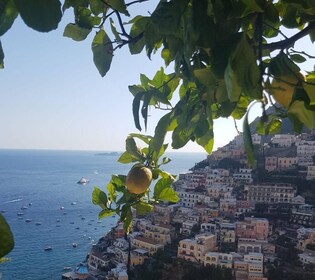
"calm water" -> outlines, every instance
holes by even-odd
[[[9,280],[61,279],[64,267],[68,266],[73,267],[85,258],[89,248],[117,222],[117,217],[112,217],[105,219],[97,220],[99,208],[91,203],[91,194],[95,185],[104,188],[113,173],[124,174],[128,172],[129,166],[116,163],[117,156],[97,156],[95,152],[53,151],[13,150],[0,150],[0,210],[9,222],[15,238],[15,248],[9,255],[12,261],[0,265],[0,279]],[[197,162],[205,158],[205,154],[179,153],[170,154],[172,162],[168,164],[167,170],[174,174],[186,171]],[[90,182],[84,186],[76,183],[81,177],[89,178]],[[46,246],[53,246],[53,251],[43,251]],[[72,243],[77,243],[77,248],[72,247]],[[16,213],[24,213],[20,216]],[[31,222],[25,222],[28,218]]]

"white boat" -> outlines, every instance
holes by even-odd
[[[78,203],[74,202],[71,202],[71,205],[76,205]]]
[[[25,210],[29,208],[27,206],[23,206],[22,205],[21,210]]]
[[[60,210],[64,210],[64,207],[62,206],[61,205]]]
[[[17,215],[20,216],[24,215],[24,213],[20,212],[18,212]]]
[[[67,271],[72,269],[72,267],[68,266],[67,266],[62,269],[65,271]]]
[[[76,183],[81,184],[86,184],[90,181],[89,180],[83,177]]]
[[[77,243],[72,243],[72,245],[75,249],[77,247]]]
[[[29,222],[33,221],[30,219],[26,219],[25,222],[29,223]]]

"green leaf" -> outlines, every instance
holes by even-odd
[[[134,39],[128,44],[131,55],[132,54],[136,54],[141,53],[145,45],[145,39],[143,35],[150,20],[150,19],[151,18],[147,17],[138,16],[134,19],[132,27],[131,25],[130,36]]]
[[[233,102],[237,102],[241,93],[243,92],[248,96],[255,99],[261,99],[261,89],[259,84],[260,76],[260,72],[256,61],[256,57],[254,53],[253,49],[249,44],[246,35],[243,35],[237,44],[234,52],[230,55],[229,62],[224,75],[224,78],[230,100]]]
[[[5,58],[4,53],[2,47],[1,40],[0,43],[0,69],[3,69],[4,67],[4,56]]]
[[[304,101],[294,100],[296,101],[293,101],[289,108],[288,113],[288,117],[292,120],[294,121],[296,119],[301,123],[305,125],[308,129],[312,129],[315,128],[315,112],[312,110],[308,110],[305,106],[305,105]]]
[[[300,73],[300,68],[290,59],[289,59],[287,55],[282,52],[270,60],[269,67],[270,73],[276,77],[296,75]]]
[[[115,202],[116,200],[117,195],[116,192],[114,184],[111,182],[110,181],[107,185],[108,195],[108,200],[111,201]]]
[[[208,154],[211,154],[213,149],[214,141],[214,137],[212,128],[209,128],[209,129],[204,135],[199,138],[196,138],[196,142],[205,149]]]
[[[101,30],[97,32],[94,38],[92,43],[93,59],[94,63],[98,70],[101,76],[104,77],[110,68],[112,60],[113,54],[113,47],[109,37],[107,35],[103,29],[101,29]]]
[[[111,19],[113,18],[110,18],[110,22],[111,30],[113,34],[115,37],[116,42],[121,42],[122,40],[118,32],[117,31],[116,27],[113,20]]]
[[[186,7],[189,2],[188,0],[182,0],[180,1],[170,1],[168,2],[164,1],[159,4],[151,16],[152,21],[158,30],[165,35],[177,35],[179,31],[180,26],[180,22],[182,14]]]
[[[238,82],[236,73],[233,69],[230,63],[229,63],[226,69],[224,74],[224,78],[227,90],[228,95],[231,102],[236,102],[238,101],[242,90]]]
[[[126,140],[126,151],[135,158],[136,158],[140,161],[144,161],[145,159],[142,154],[140,149],[137,146],[135,141],[133,137],[128,136]]]
[[[177,149],[179,149],[183,147],[187,144],[190,139],[191,135],[191,133],[184,128],[183,125],[178,125],[174,130],[172,134],[172,148]]]
[[[162,165],[164,165],[169,163],[170,161],[171,163],[171,159],[167,157],[164,157],[162,160],[161,166]]]
[[[250,128],[248,121],[248,112],[245,116],[243,124],[243,137],[244,145],[247,157],[248,163],[249,166],[254,167],[255,165],[254,147],[253,146]]]
[[[93,15],[90,9],[79,6],[80,7],[78,7],[74,9],[75,13],[75,21],[80,27],[88,29],[91,29],[96,26],[100,25],[101,21],[101,18]]]
[[[121,210],[121,214],[120,221],[124,222],[124,223],[123,227],[125,232],[128,234],[132,226],[132,221],[133,217],[131,209],[131,206],[127,204],[123,205],[123,206]]]
[[[3,0],[5,1],[1,4],[0,5],[0,36],[1,36],[6,33],[6,31],[10,29],[14,21],[18,14],[18,12],[15,6],[14,1],[15,0]]]
[[[89,29],[81,27],[76,24],[69,23],[65,28],[63,35],[64,37],[68,37],[76,41],[80,41],[85,40],[91,31],[93,29]]]
[[[98,15],[104,12],[105,8],[105,7],[104,3],[100,0],[89,0],[91,10],[93,14],[97,16]]]
[[[125,185],[126,180],[126,176],[124,175],[119,175],[113,174],[111,178],[111,182],[117,186],[121,186]]]
[[[154,199],[159,200],[162,192],[165,188],[169,188],[173,182],[174,180],[175,179],[171,176],[167,176],[167,177],[159,179],[155,185],[154,190]],[[161,171],[160,169],[159,171]]]
[[[280,133],[282,125],[282,121],[279,119],[275,119],[271,117],[269,115],[269,119],[271,118],[271,120],[267,122],[264,122],[260,120],[257,124],[256,130],[259,134],[263,135],[274,134]]]
[[[137,138],[143,141],[144,143],[149,144],[152,138],[152,136],[146,135],[136,133],[132,133],[128,135],[131,137],[136,138]]]
[[[128,13],[126,5],[124,0],[108,0],[106,1],[109,6],[111,6],[112,9],[116,10],[121,13],[126,14],[124,15],[129,16],[129,13]]]
[[[306,61],[306,58],[303,56],[299,54],[291,54],[290,57],[294,62],[298,63],[302,63]]]
[[[13,235],[11,231],[10,227],[1,213],[0,216],[0,259],[9,253],[14,247],[14,240]]]
[[[179,201],[179,198],[177,194],[173,188],[169,187],[165,188],[161,191],[161,192],[158,199],[161,200],[166,201],[173,202],[175,203]]]
[[[116,211],[108,209],[104,209],[100,211],[98,215],[98,218],[101,219],[112,215],[116,213],[114,212]]]
[[[156,163],[158,161],[161,150],[163,147],[164,142],[167,131],[169,127],[170,122],[172,113],[170,112],[165,115],[160,119],[155,128],[155,131],[154,136],[150,143],[149,147],[150,153],[154,154],[153,155],[153,159]]]
[[[137,213],[137,214],[141,215],[145,215],[152,211],[153,210],[153,206],[145,202],[141,201],[140,202],[132,206],[136,209]]]
[[[25,24],[37,31],[44,32],[48,32],[52,30],[57,29],[59,23],[62,17],[61,4],[59,0],[44,0],[46,1],[40,0],[14,0],[16,6]]]
[[[307,94],[310,100],[309,106],[310,105],[315,105],[315,84],[307,83],[303,82],[303,88]]]
[[[143,116],[145,126],[145,130],[147,130],[147,126],[148,110],[149,106],[151,98],[152,98],[152,96],[149,91],[148,92],[147,91],[145,95],[144,93],[143,104],[141,110],[142,118]]]
[[[144,93],[142,92],[140,92],[135,95],[132,106],[133,115],[136,128],[140,131],[141,131],[141,128],[139,116],[140,103]]]
[[[117,161],[121,163],[126,164],[138,161],[138,158],[135,157],[128,152],[126,150],[119,158]]]
[[[102,208],[105,209],[107,209],[107,201],[108,203],[107,195],[101,190],[97,187],[94,187],[94,189],[92,195],[92,200],[93,204],[98,205]]]

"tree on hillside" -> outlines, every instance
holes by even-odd
[[[254,165],[254,154],[248,121],[248,113],[253,103],[261,103],[262,115],[255,129],[262,134],[276,133],[280,129],[283,118],[289,118],[298,133],[305,126],[309,129],[315,128],[315,69],[302,69],[304,61],[311,61],[315,57],[305,49],[297,49],[294,44],[303,38],[313,43],[315,39],[315,2],[311,0],[225,0],[168,0],[152,1],[156,6],[152,11],[141,14],[130,15],[131,7],[138,5],[138,11],[146,0],[67,0],[63,1],[57,0],[1,0],[0,5],[0,36],[9,31],[17,16],[21,16],[26,25],[40,32],[48,32],[57,28],[65,10],[72,9],[75,19],[65,27],[64,36],[76,41],[91,40],[94,63],[102,77],[106,75],[113,61],[113,54],[118,48],[127,47],[132,55],[145,51],[149,59],[153,55],[161,55],[167,69],[159,68],[152,79],[141,73],[139,85],[129,85],[129,90],[134,97],[132,105],[135,127],[140,130],[148,126],[148,111],[150,107],[165,111],[165,115],[158,122],[153,136],[138,134],[129,135],[126,141],[126,152],[118,159],[122,163],[134,162],[143,165],[152,171],[152,179],[158,181],[155,185],[153,195],[147,192],[139,194],[131,193],[126,189],[126,175],[113,176],[108,185],[107,194],[99,189],[94,189],[93,202],[101,206],[100,218],[117,212],[125,223],[125,230],[129,230],[132,217],[131,207],[142,213],[150,212],[153,204],[161,200],[177,201],[178,197],[171,187],[174,177],[160,168],[170,160],[166,157],[162,157],[166,149],[165,137],[168,132],[172,134],[172,147],[178,149],[184,146],[190,141],[195,141],[211,154],[213,146],[213,119],[231,117],[235,120],[244,119],[243,134],[249,164]],[[4,53],[0,42],[0,68],[4,66]],[[272,113],[268,114],[265,109],[269,106],[274,106]],[[136,141],[143,141],[143,148],[138,147]]]

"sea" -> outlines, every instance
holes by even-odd
[[[0,211],[7,220],[15,237],[15,248],[6,256],[10,260],[0,264],[0,280],[28,280],[61,279],[61,275],[70,268],[74,269],[80,262],[84,261],[92,245],[108,232],[118,222],[118,216],[113,216],[98,220],[99,208],[91,202],[92,191],[95,185],[105,190],[112,174],[127,174],[131,166],[117,163],[118,153],[104,153],[89,151],[61,151],[39,150],[0,150]],[[164,167],[169,172],[175,175],[186,172],[198,162],[206,158],[206,154],[200,153],[171,153],[167,155],[173,160]],[[84,185],[77,183],[83,177],[90,181]],[[45,251],[50,246],[53,250]]]

